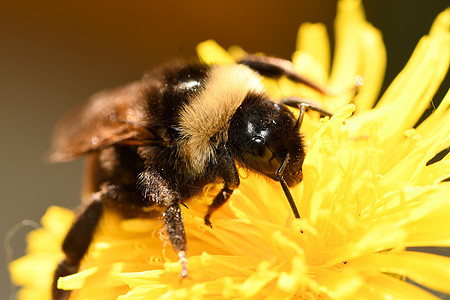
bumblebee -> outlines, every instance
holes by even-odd
[[[315,104],[296,97],[290,97],[275,102],[269,98],[261,82],[262,77],[275,77],[286,76],[294,82],[302,83],[322,93],[327,93],[324,89],[294,71],[292,64],[284,59],[249,54],[236,64],[226,65],[207,65],[199,62],[175,63],[161,66],[149,72],[140,80],[114,89],[103,91],[95,95],[83,106],[65,116],[55,128],[51,159],[56,162],[69,161],[89,153],[89,162],[87,170],[88,184],[88,194],[62,244],[62,250],[65,256],[55,269],[52,291],[53,299],[67,299],[70,293],[57,288],[57,278],[76,273],[93,237],[100,219],[106,208],[113,208],[125,217],[142,216],[153,217],[162,215],[170,242],[178,255],[181,266],[181,277],[187,277],[186,240],[180,205],[201,192],[206,184],[215,183],[222,184],[221,189],[209,206],[204,218],[205,224],[211,226],[211,215],[229,199],[240,182],[236,165],[280,182],[296,218],[301,218],[288,188],[302,181],[302,166],[305,155],[304,140],[299,130],[306,109],[312,109],[326,115],[331,115]],[[300,107],[300,115],[297,119],[287,106]]]

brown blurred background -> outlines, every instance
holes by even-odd
[[[193,56],[197,42],[212,38],[225,47],[237,44],[250,52],[260,51],[288,58],[294,49],[297,27],[305,21],[326,23],[330,34],[336,9],[335,0],[243,1],[183,1],[179,0],[163,1],[136,0],[127,2],[114,0],[88,1],[64,1],[50,0],[34,1],[0,0],[0,99],[1,103],[0,134],[1,138],[0,173],[1,198],[0,240],[13,225],[25,219],[39,220],[49,205],[59,205],[72,208],[78,205],[82,174],[82,161],[53,165],[45,163],[45,154],[49,147],[52,127],[61,115],[96,91],[140,78],[144,71],[169,58]],[[434,17],[449,4],[446,0],[423,1],[419,0],[383,0],[365,2],[367,18],[383,32],[388,52],[387,81],[391,81],[406,62],[419,38],[427,33]],[[9,294],[9,283],[2,248],[0,264],[0,299],[6,299]],[[12,239],[15,258],[23,253],[25,228]]]

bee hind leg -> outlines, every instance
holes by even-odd
[[[62,244],[62,250],[65,256],[63,260],[60,261],[55,270],[52,286],[52,300],[59,300],[68,299],[71,291],[58,289],[57,283],[59,278],[73,274],[79,271],[80,263],[86,253],[93,238],[96,227],[103,211],[103,205],[105,194],[102,192],[92,193],[90,200],[87,205],[83,206],[68,232]]]

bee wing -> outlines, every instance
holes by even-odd
[[[86,153],[100,150],[112,145],[119,144],[130,144],[139,145],[157,143],[161,143],[162,139],[152,129],[146,112],[147,108],[143,90],[144,86],[144,81],[137,81],[121,87],[100,92],[92,96],[87,103],[64,117],[57,125],[54,129],[52,150],[49,159],[54,162],[68,161]]]

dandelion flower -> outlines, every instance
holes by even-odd
[[[71,299],[106,299],[257,298],[352,299],[356,298],[433,299],[433,295],[403,279],[408,278],[425,286],[446,293],[450,293],[450,258],[431,254],[407,251],[407,247],[424,246],[450,246],[450,182],[443,181],[450,176],[450,153],[434,164],[427,164],[437,153],[450,145],[450,92],[446,95],[437,109],[418,126],[414,127],[447,73],[450,60],[450,8],[438,16],[429,34],[420,40],[409,62],[377,102],[385,66],[385,52],[380,33],[365,21],[360,1],[344,0],[339,2],[336,22],[336,54],[331,66],[328,37],[322,24],[305,24],[300,27],[296,51],[291,59],[299,72],[325,85],[346,91],[358,74],[366,81],[355,97],[343,92],[331,97],[318,94],[284,79],[264,81],[273,98],[289,95],[296,95],[321,101],[326,108],[335,113],[329,120],[308,114],[301,129],[310,141],[303,167],[304,181],[292,191],[303,219],[294,219],[281,188],[276,184],[244,173],[241,184],[227,204],[214,215],[212,229],[204,225],[203,217],[208,203],[208,197],[200,197],[187,209],[183,209],[188,245],[189,278],[180,282],[177,257],[164,236],[162,221],[136,219],[119,221],[115,215],[105,215],[101,228],[84,261],[80,272],[60,279],[59,288],[73,290]],[[43,227],[28,235],[28,254],[9,265],[15,284],[23,286],[18,295],[18,299],[49,299],[51,278],[54,267],[61,257],[59,246],[74,216],[73,211],[51,206],[42,220]],[[207,63],[231,63],[246,52],[237,46],[226,51],[211,40],[198,45],[199,57]]]

